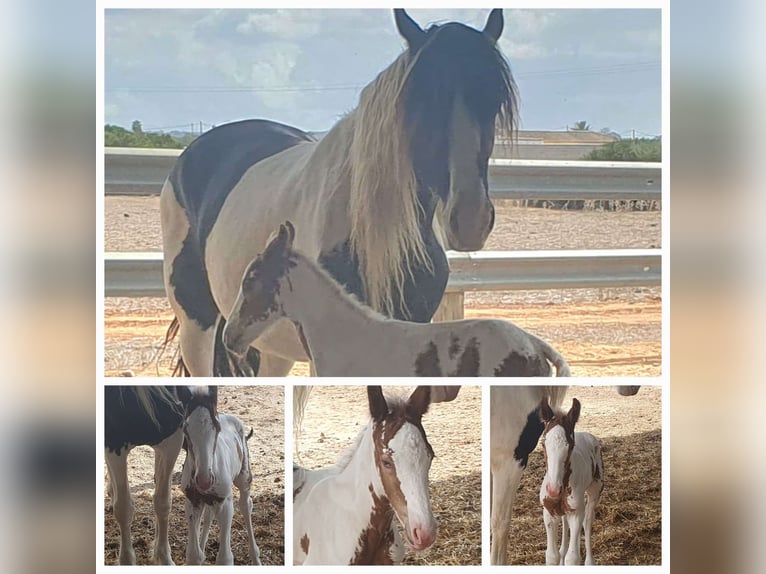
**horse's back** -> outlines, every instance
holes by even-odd
[[[183,410],[180,404],[172,404],[161,398],[158,390],[156,400],[152,400],[154,407],[154,420],[141,401],[136,387],[128,387],[106,386],[104,398],[105,426],[105,449],[119,454],[122,449],[140,445],[155,446],[173,434],[180,428],[183,421]],[[154,389],[147,387],[150,394]]]
[[[179,157],[169,177],[177,202],[185,211],[203,253],[206,240],[228,195],[249,168],[261,161],[300,143],[314,141],[312,136],[296,128],[268,120],[247,120],[223,125],[206,132],[191,143]]]

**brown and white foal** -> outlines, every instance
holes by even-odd
[[[428,478],[433,452],[421,423],[421,418],[430,405],[430,387],[418,387],[406,401],[386,400],[380,386],[367,386],[371,420],[347,453],[335,466],[317,470],[308,470],[294,465],[294,504],[293,549],[294,564],[315,565],[381,565],[399,562],[403,555],[403,549],[393,518],[397,517],[403,527],[409,545],[416,550],[422,550],[432,545],[436,537],[436,523],[432,513],[428,488]]]
[[[596,508],[603,490],[603,466],[600,443],[592,434],[573,431],[581,410],[580,402],[575,398],[569,413],[554,412],[544,397],[539,408],[540,416],[545,424],[542,443],[546,462],[546,472],[540,491],[540,501],[543,507],[543,514],[547,537],[546,565],[580,565],[580,533],[584,530],[586,555],[585,565],[594,565],[591,544],[591,530]],[[560,548],[556,549],[557,539],[557,521],[559,517],[562,525],[562,536]]]
[[[569,376],[569,368],[564,358],[547,342],[507,321],[487,319],[474,319],[434,323],[418,323],[390,319],[372,310],[351,295],[314,261],[292,248],[295,231],[290,221],[282,224],[265,249],[247,268],[243,276],[240,290],[223,331],[223,342],[231,358],[234,371],[249,375],[246,357],[250,344],[258,346],[257,339],[273,326],[287,319],[295,324],[315,374],[319,376],[474,376],[508,377],[513,376],[550,376],[555,366],[557,376]]]

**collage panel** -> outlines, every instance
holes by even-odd
[[[449,387],[375,386],[324,386],[294,387],[294,424],[296,428],[294,455],[293,564],[334,564],[481,565],[482,493],[481,483],[482,388],[478,386]]]
[[[105,450],[104,483],[104,564],[249,564],[284,565],[284,387],[277,386],[104,386]]]
[[[492,471],[491,518],[492,564],[529,565],[661,565],[662,559],[662,386],[508,386],[492,386],[490,398],[490,464]]]

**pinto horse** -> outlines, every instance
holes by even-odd
[[[318,263],[348,291],[375,310],[400,319],[429,323],[443,296],[449,272],[445,249],[468,251],[481,249],[494,224],[494,208],[488,196],[488,164],[497,128],[511,134],[517,123],[517,93],[509,67],[496,45],[504,26],[502,10],[492,10],[482,31],[453,22],[421,29],[402,9],[393,10],[397,29],[406,42],[406,50],[361,91],[358,107],[341,119],[320,142],[296,128],[264,120],[250,120],[220,126],[199,137],[182,153],[164,185],[161,196],[165,286],[175,317],[167,334],[180,336],[180,359],[175,372],[194,376],[229,375],[219,338],[238,291],[244,269],[264,247],[271,231],[288,218],[302,230],[297,248]],[[256,340],[246,356],[253,372],[265,376],[287,375],[294,361],[309,361],[294,324],[284,319]]]
[[[181,449],[183,440],[182,427],[184,416],[184,408],[174,387],[146,386],[105,386],[104,393],[105,432],[105,461],[107,465],[113,512],[120,531],[119,563],[125,565],[135,564],[135,553],[132,542],[131,531],[134,509],[128,478],[128,455],[134,447],[144,445],[152,447],[155,453],[154,493],[153,500],[156,518],[153,560],[156,564],[173,565],[168,534],[168,526],[172,500],[171,493],[171,474]]]
[[[428,474],[434,454],[420,420],[430,404],[431,387],[418,387],[405,402],[385,398],[380,386],[367,386],[367,392],[371,421],[358,435],[353,445],[335,466],[311,471],[294,465],[294,487],[293,555],[295,564],[354,565],[394,564],[401,561],[404,551],[393,517],[397,517],[411,546],[417,550],[428,548],[436,539],[436,523],[432,513],[428,488]],[[308,393],[295,391],[296,420],[300,420]]]
[[[241,288],[223,332],[223,345],[231,357],[231,371],[249,375],[246,355],[251,343],[283,317],[295,322],[307,353],[312,359],[312,372],[319,376],[489,376],[497,377],[550,376],[555,366],[557,377],[570,376],[567,361],[547,342],[506,320],[476,319],[420,324],[392,319],[377,313],[348,293],[316,263],[293,249],[295,231],[289,220],[269,242],[265,250],[246,268]]]
[[[490,392],[490,461],[492,488],[491,493],[491,563],[495,565],[507,563],[508,534],[513,507],[519,484],[529,456],[536,446],[545,429],[545,424],[540,417],[539,408],[544,398],[553,409],[558,409],[567,391],[568,386],[492,386]],[[620,395],[627,396],[635,395],[639,391],[639,386],[617,386],[616,390]]]

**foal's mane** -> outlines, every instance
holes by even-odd
[[[442,104],[460,90],[466,93],[466,104],[473,115],[480,115],[485,107],[494,114],[499,106],[496,125],[502,132],[513,133],[517,120],[517,91],[507,64],[498,49],[479,32],[460,24],[428,27],[426,43],[413,56],[408,49],[362,90],[358,106],[331,131],[348,130],[351,141],[341,169],[350,186],[348,208],[351,225],[350,239],[352,252],[357,258],[368,304],[373,308],[387,314],[393,314],[395,295],[402,293],[404,283],[415,266],[432,267],[419,227],[424,212],[418,201],[418,186],[412,162],[413,127],[408,122],[419,123],[420,110],[437,109],[438,122],[447,123],[451,108],[433,105],[435,99]],[[428,124],[419,128],[430,128],[433,121],[424,120]]]

